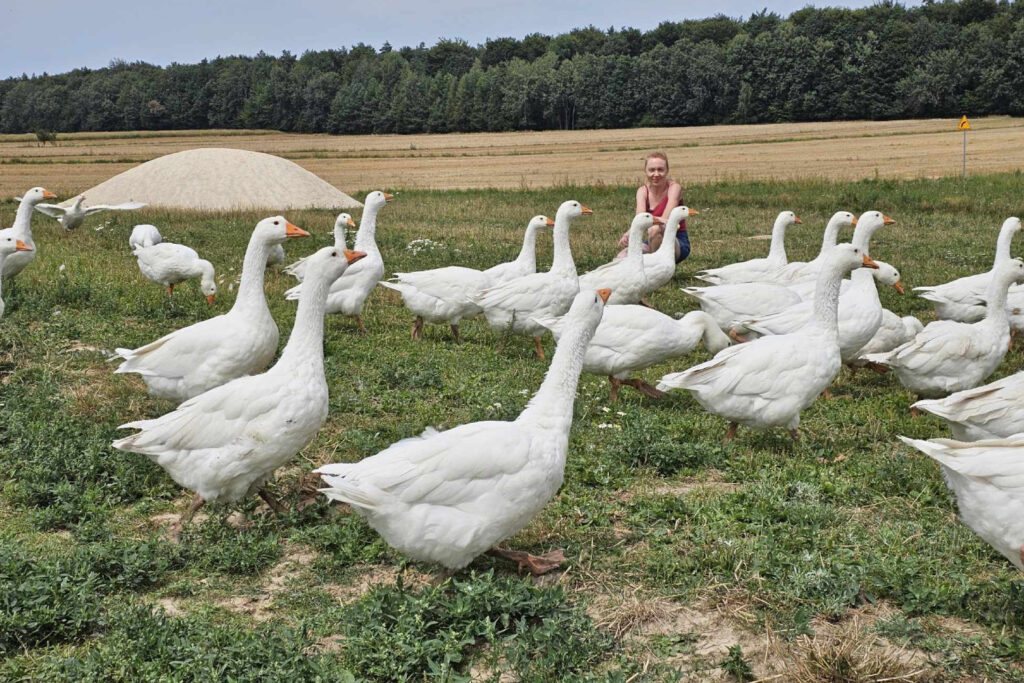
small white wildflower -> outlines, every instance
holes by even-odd
[[[616,414],[619,416],[625,416],[626,414],[626,413],[621,411],[617,411]]]
[[[233,291],[234,287],[234,284],[232,283],[228,285],[228,292]]]
[[[524,387],[519,393],[524,396],[530,395],[529,394],[529,389],[525,389]]]
[[[105,224],[94,228],[94,231],[102,231],[106,226]]]
[[[607,429],[614,428],[617,426],[616,425],[609,423],[599,423],[596,428],[603,429]]]
[[[59,268],[59,272],[64,272],[66,269],[66,264],[62,263]]]
[[[62,311],[58,309],[56,310],[54,310],[52,315],[54,316],[58,316],[62,315]]]
[[[501,408],[502,406],[503,405],[499,402],[496,402],[493,404],[495,408]]]
[[[601,408],[602,412],[607,413],[611,412],[609,407],[605,406],[604,406]]]

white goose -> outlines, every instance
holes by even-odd
[[[81,206],[85,199],[85,195],[80,195],[72,200],[68,207],[45,203],[36,205],[35,210],[54,218],[58,221],[64,230],[71,231],[81,226],[87,217],[106,210],[136,210],[148,205],[143,202],[130,202],[114,205],[95,205],[87,207]]]
[[[264,276],[267,253],[271,247],[291,238],[308,236],[307,232],[289,222],[280,215],[261,220],[255,227],[246,251],[237,298],[229,312],[175,331],[155,341],[136,349],[117,348],[116,353],[124,360],[115,373],[140,373],[152,395],[180,402],[241,376],[262,372],[271,362],[277,350],[279,332],[267,305],[264,290]]]
[[[787,257],[784,243],[786,230],[790,225],[803,223],[792,211],[783,211],[777,217],[773,227],[769,255],[765,258],[760,258],[732,264],[717,268],[701,271],[696,274],[697,279],[714,284],[721,284],[769,280],[772,274],[787,264]]]
[[[563,481],[575,394],[586,348],[600,321],[608,291],[578,293],[566,317],[566,329],[539,390],[516,420],[474,422],[441,433],[429,428],[421,436],[404,439],[377,454],[356,463],[327,464],[315,471],[324,478],[328,498],[350,504],[392,547],[418,560],[438,563],[452,571],[466,566],[476,557],[524,528],[556,494]],[[499,554],[513,560],[537,575],[555,568],[565,559],[561,549],[538,557],[527,553],[494,549]]]
[[[696,299],[704,312],[711,316],[723,331],[728,332],[735,337],[748,331],[743,325],[743,321],[780,312],[804,301],[799,294],[783,285],[765,282],[759,283],[741,283],[700,287],[686,287],[681,290]]]
[[[992,271],[960,278],[944,284],[933,286],[915,287],[913,291],[918,292],[920,296],[932,302],[938,318],[967,322],[977,322],[985,316],[986,309],[985,296]],[[1011,258],[1011,245],[1013,237],[1021,228],[1021,220],[1015,216],[1005,220],[1001,227],[997,241],[993,268]]]
[[[578,278],[570,247],[569,232],[571,221],[582,215],[589,215],[594,212],[573,199],[562,203],[556,214],[553,234],[554,250],[552,266],[548,272],[524,276],[487,289],[472,297],[473,302],[480,306],[491,328],[497,331],[510,331],[517,334],[533,336],[538,357],[544,358],[540,337],[546,329],[534,319],[560,316],[567,311],[579,289]]]
[[[796,439],[800,415],[834,379],[842,365],[839,348],[837,311],[841,277],[858,266],[872,267],[875,263],[858,248],[846,243],[834,247],[826,264],[819,273],[814,302],[814,317],[806,326],[791,334],[765,337],[720,351],[714,358],[682,372],[665,375],[657,386],[657,390],[688,389],[706,410],[731,421],[726,440],[734,438],[739,424],[760,429],[782,426]]]
[[[878,330],[868,343],[858,351],[862,361],[867,354],[878,353],[889,351],[911,340],[924,329],[923,323],[914,316],[908,316],[900,317],[887,309],[882,309],[882,321]],[[858,360],[858,365],[863,364]]]
[[[978,441],[966,443],[947,439],[917,440],[900,436],[901,440],[921,451],[941,464],[946,482],[956,496],[961,520],[1020,570],[1024,572],[1024,434],[1017,434],[1007,438]]]
[[[46,199],[53,199],[57,196],[41,187],[34,187],[24,194],[20,201],[13,226],[6,229],[0,230],[0,238],[12,237],[25,243],[31,249],[23,251],[19,251],[7,257],[3,277],[9,279],[14,277],[24,269],[36,256],[36,247],[31,228],[31,220],[34,207]]]
[[[456,341],[460,340],[459,325],[462,318],[477,315],[482,309],[469,298],[471,294],[483,290],[490,284],[486,275],[479,270],[458,266],[449,266],[431,270],[406,273],[396,273],[392,281],[380,281],[380,285],[399,292],[406,307],[415,315],[411,335],[414,340],[422,339],[423,323],[448,324]]]
[[[0,318],[2,318],[5,310],[5,305],[2,298],[2,282],[5,262],[9,256],[17,252],[31,251],[31,247],[22,241],[10,235],[0,237]]]
[[[483,271],[487,278],[490,285],[494,286],[516,278],[536,273],[536,232],[543,227],[554,227],[554,222],[546,216],[540,215],[533,217],[529,222],[525,231],[521,250],[517,258],[513,261],[499,264]]]
[[[364,208],[354,245],[355,250],[365,253],[366,257],[359,261],[332,285],[326,312],[354,317],[360,331],[365,332],[361,314],[367,298],[384,274],[384,262],[375,240],[377,214],[394,195],[380,191],[373,191],[364,200]],[[290,300],[298,299],[303,285],[299,284],[286,292],[286,298]]]
[[[1008,349],[1010,338],[1009,325],[1005,303],[1007,290],[1011,283],[1024,279],[1024,262],[1018,259],[1009,259],[994,268],[988,286],[986,300],[990,302],[985,318],[976,323],[963,323],[941,319],[930,323],[911,341],[885,353],[867,355],[864,359],[892,368],[904,387],[924,398],[934,398],[977,386],[989,376],[1000,364]]]
[[[615,259],[591,271],[579,276],[579,288],[585,290],[603,288],[608,288],[612,290],[610,305],[629,304],[637,304],[649,288],[645,273],[643,253],[643,235],[654,223],[654,218],[650,213],[642,212],[634,216],[628,232],[628,250],[625,258]]]
[[[152,246],[138,248],[133,252],[137,259],[140,271],[148,279],[165,287],[168,295],[173,295],[174,286],[188,279],[200,277],[200,289],[210,305],[213,305],[216,292],[215,270],[210,262],[204,259],[200,259],[198,253],[192,248],[179,244],[168,242],[162,242]]]
[[[610,402],[616,402],[621,384],[630,385],[648,397],[658,398],[665,395],[641,379],[629,379],[630,373],[691,353],[702,340],[710,353],[715,354],[731,343],[718,327],[712,317],[701,311],[691,311],[678,320],[648,307],[637,305],[608,306],[587,349],[583,366],[583,372],[608,377],[611,385]],[[566,332],[567,321],[563,318],[545,318],[537,321],[552,331],[557,341]]]
[[[945,398],[918,401],[911,407],[927,412],[945,420],[949,423],[953,438],[962,441],[972,441],[1004,438],[1024,432],[1024,372],[1020,372],[988,384],[956,392]]]
[[[826,225],[823,236],[821,248],[816,258],[809,262],[789,262],[772,276],[772,282],[792,282],[806,278],[814,278],[827,257],[828,251],[838,243],[838,236],[842,228],[857,225],[858,220],[852,213],[845,211],[837,211],[830,219]]]
[[[281,507],[262,487],[276,469],[291,460],[316,434],[328,413],[328,393],[323,360],[323,322],[329,285],[363,255],[358,252],[344,252],[327,246],[310,257],[306,283],[299,305],[292,334],[278,362],[264,374],[241,377],[186,401],[174,411],[155,419],[130,422],[120,427],[141,430],[112,444],[117,449],[146,455],[166,470],[178,484],[195,492],[195,497],[179,524],[186,522],[203,503],[218,500],[237,501],[257,491],[276,511]]]
[[[139,224],[134,227],[129,238],[129,245],[132,251],[138,248],[149,247],[162,242],[162,237],[155,225],[148,224]]]
[[[679,227],[683,220],[699,215],[699,211],[683,206],[678,206],[671,211],[665,225],[662,241],[655,253],[643,254],[643,263],[647,284],[644,292],[645,296],[670,282],[675,274],[677,265],[675,253],[676,237]]]
[[[346,237],[346,229],[350,227],[357,227],[350,214],[342,212],[336,218],[333,228],[334,247],[343,251],[347,248]],[[307,257],[303,257],[283,269],[284,273],[292,276],[301,283],[304,279]]]

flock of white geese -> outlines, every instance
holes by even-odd
[[[560,549],[541,556],[496,547],[527,525],[556,494],[563,481],[576,388],[581,371],[609,377],[612,402],[625,384],[653,398],[675,389],[687,389],[706,410],[728,421],[727,440],[742,426],[757,429],[784,427],[797,439],[800,413],[825,392],[845,364],[891,371],[904,386],[922,397],[913,407],[946,419],[956,439],[903,440],[940,462],[967,525],[1024,571],[1024,372],[979,387],[999,365],[1020,325],[1024,262],[1010,257],[1010,242],[1022,225],[1014,216],[1003,222],[991,271],[917,290],[934,304],[939,319],[924,326],[914,317],[901,318],[881,307],[877,284],[902,288],[898,270],[869,256],[871,236],[894,221],[880,212],[836,213],[826,225],[820,254],[810,262],[787,261],[785,229],[801,220],[787,210],[776,218],[768,256],[697,273],[709,286],[684,288],[702,307],[676,320],[647,306],[644,296],[670,282],[675,272],[674,235],[682,220],[699,213],[684,206],[671,211],[661,248],[644,255],[641,242],[654,217],[644,212],[632,219],[627,256],[578,276],[570,245],[570,226],[592,211],[574,200],[563,202],[552,220],[539,215],[528,222],[518,258],[485,270],[456,266],[396,274],[388,281],[375,236],[378,215],[392,196],[378,191],[369,193],[352,248],[346,244],[346,228],[356,226],[349,214],[339,214],[334,227],[335,242],[284,269],[301,283],[286,293],[299,304],[292,333],[275,364],[279,335],[263,290],[266,265],[284,262],[283,243],[309,234],[279,215],[263,219],[255,227],[246,248],[237,296],[229,312],[180,329],[136,349],[116,349],[122,362],[115,372],[139,374],[153,395],[180,402],[176,409],[160,417],[126,423],[135,432],[112,443],[115,448],[147,455],[194,496],[176,531],[207,501],[235,501],[257,493],[277,512],[283,508],[263,485],[313,439],[329,413],[323,353],[324,314],[333,312],[359,318],[370,293],[379,284],[397,291],[414,317],[412,336],[420,339],[425,323],[448,325],[458,340],[460,320],[482,314],[494,330],[533,337],[537,355],[544,358],[541,337],[550,330],[558,341],[543,383],[515,421],[479,421],[440,432],[431,428],[356,463],[327,464],[318,469],[328,498],[347,503],[398,551],[455,571],[489,550],[536,574],[549,571],[565,560]],[[186,246],[164,242],[155,226],[139,225],[129,240],[142,274],[172,292],[175,284],[194,277],[211,304],[216,291],[213,265]],[[62,218],[44,188],[33,188],[22,197],[13,228],[0,231],[0,276],[12,278],[30,264],[36,253],[31,227],[33,209]],[[662,377],[656,386],[631,376],[642,369],[691,353],[702,340],[712,359]],[[554,258],[549,271],[537,272],[535,240],[547,228],[553,229]],[[853,226],[852,243],[837,244],[841,229]],[[129,204],[101,208],[139,208]]]

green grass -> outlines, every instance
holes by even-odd
[[[1013,567],[957,521],[955,504],[934,463],[896,442],[896,433],[922,438],[946,435],[937,419],[908,417],[909,396],[891,376],[843,371],[832,390],[836,398],[820,401],[802,416],[803,441],[793,445],[784,433],[741,430],[738,441],[721,446],[725,425],[681,393],[653,403],[625,389],[617,406],[609,404],[607,379],[583,376],[562,493],[511,544],[536,552],[564,546],[571,563],[562,575],[536,583],[487,556],[440,586],[436,569],[403,559],[353,514],[323,501],[276,518],[255,498],[237,506],[213,505],[176,546],[159,534],[166,515],[183,510],[187,495],[148,459],[109,448],[122,422],[163,414],[174,406],[147,396],[138,377],[113,374],[105,353],[117,346],[133,347],[212,314],[193,282],[181,286],[171,300],[139,274],[126,242],[134,222],[154,222],[169,240],[190,244],[216,265],[220,290],[214,312],[230,307],[249,230],[262,215],[210,215],[155,211],[106,215],[70,235],[41,215],[34,219],[40,258],[3,291],[8,313],[0,323],[0,632],[1,680],[491,680],[506,672],[519,680],[746,680],[779,672],[809,656],[801,642],[863,619],[858,636],[913,655],[914,680],[1024,680],[1024,585]],[[322,431],[293,464],[279,471],[273,487],[292,506],[308,497],[307,472],[320,462],[358,460],[425,428],[516,416],[545,375],[527,340],[496,335],[478,320],[463,324],[464,344],[455,345],[444,328],[428,327],[423,343],[409,340],[410,317],[392,292],[377,290],[366,307],[367,336],[346,319],[330,317],[325,342],[331,413]],[[767,233],[778,210],[793,208],[804,221],[787,236],[792,260],[814,256],[825,221],[836,210],[880,209],[898,221],[875,236],[871,255],[898,266],[908,288],[988,269],[1002,219],[1020,213],[1024,177],[1005,174],[968,179],[721,183],[687,187],[687,201],[702,212],[691,224],[693,255],[652,302],[670,315],[695,308],[679,290],[697,269],[764,254],[767,242],[742,238]],[[596,211],[573,226],[573,251],[581,272],[607,260],[630,217],[631,187],[562,187],[535,191],[402,191],[380,216],[378,238],[389,272],[458,264],[484,267],[515,256],[526,220],[574,197]],[[330,242],[332,214],[305,210],[287,216],[315,236],[286,245],[292,259]],[[282,299],[291,279],[270,273],[267,296],[285,339],[294,319],[294,305]],[[894,311],[931,319],[927,301],[883,290],[883,303]],[[650,381],[708,357],[703,350],[643,374]],[[816,653],[814,670],[854,670],[848,661]],[[997,376],[1015,372],[1024,355],[1011,351]],[[15,204],[0,202],[0,224],[12,221]],[[550,261],[550,238],[540,238],[540,263]],[[414,251],[409,243],[426,237],[436,244]]]

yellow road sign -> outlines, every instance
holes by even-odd
[[[964,131],[971,130],[971,126],[965,114],[961,119],[958,125],[958,130]]]

